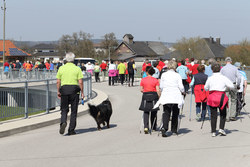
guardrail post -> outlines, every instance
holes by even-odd
[[[90,91],[90,100],[92,96],[92,75],[90,73],[90,83],[89,87]]]
[[[46,83],[47,83],[46,86],[46,114],[50,113],[49,112],[49,80],[47,80]]]
[[[28,81],[25,81],[25,118],[28,118]]]

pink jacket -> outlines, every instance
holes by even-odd
[[[225,106],[227,105],[228,108],[228,97],[227,97],[225,92],[219,91],[210,91],[209,94],[207,102],[207,105],[214,107],[220,107],[221,110],[224,109]],[[222,106],[221,106],[220,102],[221,104],[221,100],[223,93],[224,95],[224,97]]]

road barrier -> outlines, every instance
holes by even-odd
[[[60,106],[60,100],[57,96],[57,89],[56,84],[57,80],[55,78],[53,79],[34,80],[30,80],[15,82],[4,82],[0,83],[0,120],[4,120],[5,118],[14,117],[20,117],[24,116],[24,118],[28,118],[29,115],[39,113],[49,113],[50,110],[56,107]],[[85,101],[86,101],[93,97],[92,86],[92,79],[91,74],[85,72],[83,80]]]

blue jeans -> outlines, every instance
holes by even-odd
[[[201,118],[202,120],[205,119],[206,113],[206,106],[207,106],[206,102],[201,102],[203,103],[196,103],[196,114],[200,114],[201,110],[201,106],[202,104],[202,109]]]

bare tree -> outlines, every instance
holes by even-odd
[[[183,57],[182,58],[182,59],[187,58],[191,58],[193,57],[197,59],[204,59],[206,54],[204,51],[205,41],[199,37],[189,38],[187,38],[183,37],[182,39],[177,41],[177,42],[173,47],[180,52]]]

